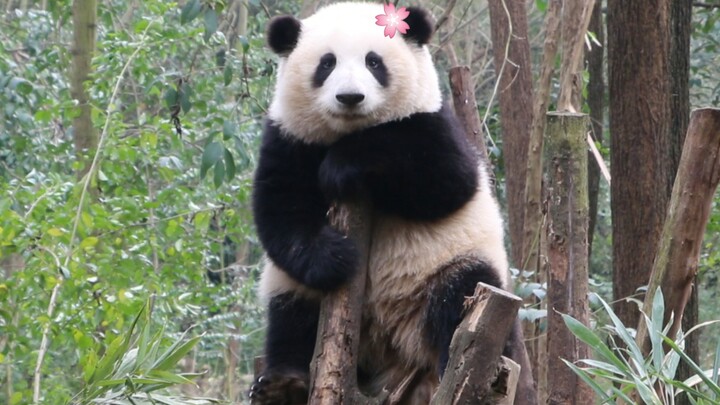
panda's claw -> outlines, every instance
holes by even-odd
[[[309,384],[309,378],[308,374],[292,370],[286,371],[268,371],[257,378],[255,382],[250,388],[248,395],[253,405],[266,405],[284,404],[297,405],[307,403]]]

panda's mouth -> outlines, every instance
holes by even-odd
[[[343,111],[345,112],[331,112],[330,115],[334,118],[347,121],[353,121],[362,119],[366,117],[366,114],[363,114],[359,112],[347,111]]]

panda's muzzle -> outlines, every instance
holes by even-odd
[[[342,94],[337,94],[336,99],[345,106],[350,107],[355,107],[364,100],[365,96],[359,93],[344,93]]]

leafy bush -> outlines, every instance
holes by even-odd
[[[643,355],[641,348],[635,341],[634,330],[623,325],[610,306],[603,299],[599,299],[612,324],[603,328],[609,335],[607,339],[568,315],[562,315],[566,325],[576,337],[589,346],[595,354],[595,359],[580,360],[584,367],[564,361],[581,379],[593,389],[603,404],[612,403],[620,399],[628,403],[636,403],[632,398],[639,398],[646,404],[674,404],[679,395],[687,395],[692,404],[717,404],[720,399],[720,388],[718,377],[720,357],[720,339],[718,343],[712,370],[703,370],[682,351],[684,336],[681,332],[675,341],[666,336],[672,321],[663,328],[664,304],[662,292],[658,289],[653,301],[652,314],[642,314],[648,330],[651,350],[647,356]],[[687,363],[697,374],[684,381],[679,381],[674,378],[680,361]],[[704,323],[690,330],[688,334],[699,328],[710,323]],[[671,349],[666,354],[664,344]]]

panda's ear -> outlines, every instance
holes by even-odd
[[[434,25],[429,13],[425,9],[417,7],[409,7],[406,9],[410,14],[404,21],[409,25],[409,29],[404,36],[406,41],[414,42],[420,45],[424,45],[430,42],[434,29]]]
[[[281,56],[286,56],[291,53],[297,44],[300,35],[301,27],[301,22],[293,16],[280,16],[274,18],[269,22],[267,32],[267,42],[272,51]]]

